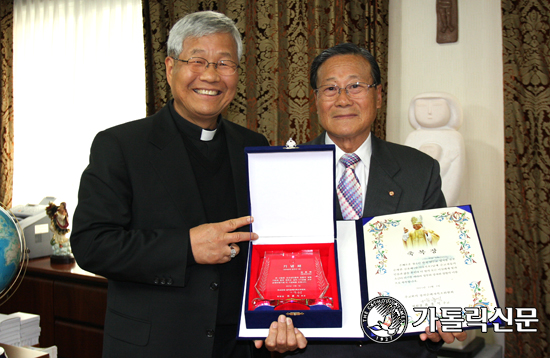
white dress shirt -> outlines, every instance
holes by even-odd
[[[372,151],[371,137],[369,133],[368,138],[363,143],[354,153],[362,160],[356,165],[355,172],[361,186],[362,202],[362,213],[364,210],[364,206],[366,195],[366,191],[368,183],[369,170]],[[346,153],[335,144],[330,138],[327,132],[325,139],[325,144],[334,144],[336,148],[335,159],[336,157],[336,172],[335,170],[336,187],[345,169],[344,163],[340,162],[340,158]]]

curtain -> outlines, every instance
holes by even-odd
[[[533,307],[537,309],[538,333],[506,333],[506,357],[537,357],[550,356],[550,348],[548,339],[550,319],[550,130],[550,27],[549,23],[550,5],[547,0],[502,0],[504,82],[505,161],[506,231],[506,307]]]
[[[7,208],[11,208],[12,204],[13,184],[13,144],[14,140],[13,119],[13,1],[1,1],[0,4],[0,67],[1,84],[0,93],[1,97],[0,112],[1,116],[0,143],[1,150],[0,167],[0,204]]]
[[[388,44],[388,12],[389,0],[352,1],[348,0],[222,0],[218,1],[160,0],[142,0],[144,15],[145,43],[147,114],[151,115],[159,110],[171,97],[165,74],[166,42],[170,27],[187,13],[203,10],[212,10],[222,12],[235,21],[243,38],[244,48],[237,94],[224,116],[230,120],[265,135],[272,145],[282,145],[291,137],[298,143],[303,143],[316,137],[322,130],[318,124],[312,89],[309,85],[309,67],[315,56],[325,49],[342,42],[352,42],[370,50],[376,58],[381,68],[383,90],[387,84]],[[386,100],[384,95],[384,102],[372,129],[378,137],[385,138]]]
[[[55,196],[59,202],[66,201],[70,217],[77,204],[77,194],[80,177],[88,162],[89,151],[93,138],[97,132],[120,123],[145,117],[145,106],[142,9],[140,0],[14,0],[14,90],[15,138],[14,158],[15,162],[13,195],[15,204],[36,204],[46,196]]]

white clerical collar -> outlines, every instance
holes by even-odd
[[[366,164],[370,163],[370,159],[372,151],[372,143],[371,136],[370,133],[368,137],[354,153],[358,155],[361,160]],[[345,152],[336,145],[331,139],[327,132],[325,135],[325,144],[334,144],[336,149],[335,156],[337,162],[345,153]]]
[[[216,133],[217,129],[217,128],[213,130],[202,129],[200,141],[211,141],[214,137]]]

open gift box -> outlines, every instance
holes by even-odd
[[[370,217],[355,221],[337,221],[337,253],[338,288],[342,294],[339,298],[339,306],[342,313],[342,327],[328,327],[324,326],[305,328],[292,316],[293,321],[308,340],[374,341],[385,342],[390,332],[378,329],[381,323],[386,323],[387,315],[383,320],[376,305],[390,298],[400,303],[391,305],[392,310],[389,314],[392,321],[400,322],[400,329],[393,333],[392,337],[418,335],[438,319],[444,327],[453,327],[461,317],[461,311],[470,310],[470,323],[466,318],[461,324],[464,330],[479,328],[485,324],[490,327],[495,322],[504,325],[497,311],[498,303],[471,207],[467,206],[431,209]],[[431,240],[423,246],[410,247],[403,228],[410,228],[414,217],[418,223],[419,217],[431,235]],[[245,325],[246,303],[244,299],[239,328],[238,339],[264,339],[269,333],[269,328],[252,328]],[[487,316],[476,314],[474,310],[486,308]],[[407,318],[407,324],[398,319],[403,312]],[[435,312],[443,307],[452,308],[447,312]],[[440,318],[428,318],[430,314],[439,314]],[[247,283],[245,293],[251,288]],[[251,278],[247,276],[247,282],[251,282]]]
[[[307,328],[330,327],[342,327],[342,317],[336,244],[336,224],[334,210],[335,191],[334,174],[334,145],[324,146],[303,146],[298,148],[276,147],[254,147],[246,148],[249,181],[250,211],[254,219],[251,230],[259,235],[259,239],[250,243],[247,270],[246,283],[243,294],[243,310],[246,328],[266,328],[282,314],[292,317],[296,327]]]
[[[250,243],[241,314],[237,339],[262,339],[268,336],[270,324],[282,314],[292,318],[294,325],[310,340],[372,341],[382,342],[408,335],[418,335],[428,328],[435,332],[436,320],[448,328],[460,323],[461,329],[478,329],[484,325],[503,324],[497,313],[498,303],[471,207],[467,205],[387,214],[354,221],[334,221],[334,148],[327,146],[305,146],[298,149],[284,149],[280,147],[247,149],[251,215],[255,216],[252,229],[261,238]],[[329,285],[322,297],[334,299],[332,307],[318,309],[315,305],[303,310],[285,304],[285,290],[278,303],[278,297],[259,300],[268,301],[265,307],[256,300],[265,287],[263,269],[266,258],[280,256],[281,252],[292,254],[303,250],[317,252],[323,268],[323,273]],[[485,318],[480,312],[484,309],[488,310]],[[461,312],[467,312],[463,321]]]

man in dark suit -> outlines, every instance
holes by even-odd
[[[83,173],[80,185],[78,206],[75,212],[71,242],[75,257],[82,268],[108,278],[108,298],[104,332],[103,357],[251,357],[255,349],[250,342],[237,342],[236,338],[247,255],[248,240],[257,238],[256,234],[247,232],[247,225],[253,220],[248,214],[247,180],[244,148],[248,146],[264,146],[269,144],[263,136],[223,119],[221,113],[235,97],[238,80],[238,66],[242,52],[241,37],[233,21],[222,14],[209,11],[189,14],[173,26],[168,41],[168,56],[165,61],[167,78],[174,99],[155,115],[108,129],[97,134],[92,145],[89,164]]]
[[[382,103],[382,93],[379,68],[373,56],[366,50],[351,44],[341,44],[324,51],[314,59],[310,72],[310,82],[315,91],[315,98],[319,120],[325,132],[308,144],[335,144],[337,161],[336,177],[338,200],[338,219],[353,220],[361,218],[408,211],[445,207],[446,203],[442,192],[438,161],[415,149],[387,142],[377,138],[371,133],[371,126]],[[296,352],[298,357],[373,357],[377,356],[392,357],[436,357],[435,351],[445,342],[452,342],[456,338],[464,341],[466,333],[431,333],[427,331],[418,337],[402,337],[389,345],[365,342],[325,342],[311,341],[305,349]]]

